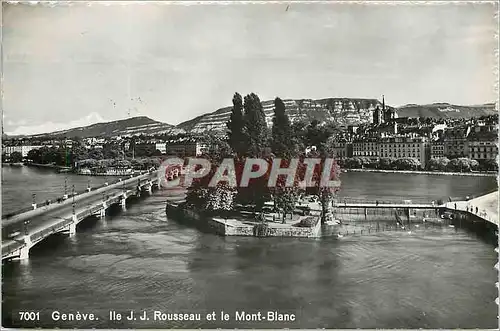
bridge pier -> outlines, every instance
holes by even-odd
[[[107,205],[104,201],[102,204],[102,209],[100,211],[99,216],[100,218],[104,218],[106,214]]]
[[[76,222],[69,224],[68,232],[69,236],[74,236],[76,233]]]
[[[126,193],[123,193],[121,202],[121,206],[123,210],[126,210],[126,201],[127,197]]]
[[[19,259],[21,260],[25,260],[29,258],[29,251],[32,245],[32,243],[30,237],[31,236],[26,235],[23,239],[25,243],[26,246],[21,248],[20,251]]]

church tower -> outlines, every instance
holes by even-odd
[[[378,105],[377,105],[376,109],[373,112],[373,121],[372,121],[374,125],[378,125],[382,123],[382,113]]]
[[[382,113],[383,111],[384,122],[390,122],[393,118],[392,110],[390,109],[386,109],[385,104],[385,97],[383,94],[382,102],[382,106],[383,108]]]

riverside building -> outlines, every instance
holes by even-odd
[[[490,126],[482,125],[480,126],[476,126],[467,137],[467,146],[468,156],[470,159],[474,159],[480,162],[483,162],[487,160],[496,160],[498,153],[498,148],[497,144],[498,138],[498,126]]]
[[[379,140],[380,157],[389,158],[412,158],[417,159],[421,164],[424,168],[430,158],[431,146],[429,139],[426,137],[422,137],[415,135],[410,135],[408,136],[397,136],[382,138]]]

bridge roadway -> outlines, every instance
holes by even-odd
[[[138,176],[76,196],[70,197],[62,202],[49,205],[16,215],[2,222],[2,234],[18,233],[13,238],[2,241],[2,260],[14,258],[26,259],[32,247],[53,233],[64,232],[73,235],[76,231],[76,225],[86,218],[92,215],[104,216],[106,208],[119,202],[125,209],[127,197],[139,194],[143,190],[151,192],[153,186],[159,186],[157,171],[151,171],[143,175]],[[73,215],[73,201],[75,205],[75,212]],[[30,221],[28,225],[24,225],[24,221]]]

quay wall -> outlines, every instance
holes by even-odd
[[[71,169],[71,167],[62,166],[51,164],[41,164],[35,163],[27,162],[22,164],[27,166],[34,167],[43,168],[58,169]]]
[[[217,217],[212,217],[203,215],[196,210],[185,208],[177,205],[167,204],[167,215],[172,215],[175,219],[180,220],[184,223],[192,225],[203,231],[216,234],[222,236],[249,236],[272,237],[289,237],[312,238],[316,238],[321,236],[322,225],[319,216],[317,223],[312,227],[297,227],[290,224],[286,225],[280,224],[264,223],[268,225],[265,234],[256,236],[254,228],[257,223],[251,224],[233,219],[225,219]]]

